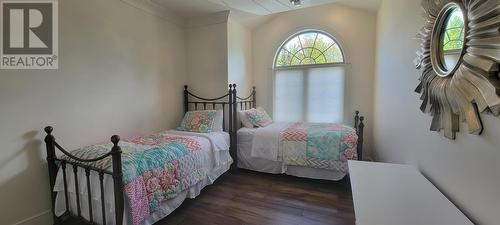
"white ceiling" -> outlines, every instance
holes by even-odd
[[[289,0],[148,0],[171,10],[178,15],[185,18],[189,18],[222,11],[227,10],[235,10],[244,13],[257,16],[263,16],[286,11],[332,3],[337,3],[376,12],[380,4],[381,0],[302,0],[302,6],[298,7],[294,7]]]

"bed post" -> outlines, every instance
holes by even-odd
[[[358,156],[358,160],[362,161],[363,159],[363,148],[364,136],[363,138],[364,126],[365,126],[363,120],[364,122],[364,116],[361,116],[359,119],[359,123],[357,132],[358,134],[357,152]]]
[[[237,127],[237,91],[236,89],[237,85],[233,83],[232,100],[231,102],[232,106],[233,120],[231,136],[232,135],[233,144],[232,155],[234,163],[233,164],[233,170],[237,169],[238,162],[237,153]]]
[[[230,135],[230,151],[232,151],[233,145],[232,139],[233,125],[233,117],[234,115],[232,111],[233,99],[232,91],[233,93],[233,85],[231,84],[229,84],[228,99],[228,112],[229,120],[228,124],[229,128],[228,130]]]
[[[256,88],[254,85],[252,88],[252,100],[253,108],[257,108],[256,103]]]
[[[189,108],[188,97],[188,85],[184,85],[184,113],[188,112]]]
[[[122,161],[121,156],[122,152],[120,147],[118,145],[119,140],[120,142],[120,138],[118,135],[114,135],[111,137],[111,141],[114,145],[111,150],[113,171],[112,175],[114,183],[114,187],[115,209],[115,215],[116,225],[123,225],[124,202],[123,183],[122,176],[123,178],[122,165]]]
[[[358,131],[359,121],[359,112],[357,109],[355,112],[354,123],[354,127],[356,131]]]
[[[55,147],[55,137],[51,134],[53,130],[53,127],[49,126],[48,126],[44,128],[44,130],[47,134],[44,140],[46,144],[47,156],[48,168],[49,176],[50,188],[51,198],[52,210],[52,214],[54,221],[55,224],[59,223],[58,222],[58,216],[57,218],[54,212],[55,212],[55,202],[56,196],[57,194],[53,191],[57,174],[57,168],[58,168],[55,161],[56,160]]]

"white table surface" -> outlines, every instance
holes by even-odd
[[[357,225],[460,225],[464,224],[471,225],[474,224],[460,211],[430,182],[413,166],[393,164],[356,161],[349,161],[349,170]]]

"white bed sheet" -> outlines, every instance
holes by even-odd
[[[282,157],[279,154],[280,140],[280,136],[281,132],[294,123],[279,122],[275,122],[265,127],[249,129],[253,137],[252,140],[252,147],[251,156],[256,158],[260,158],[267,159],[273,161],[281,161]]]
[[[193,136],[198,139],[205,157],[205,166],[207,173],[207,177],[195,185],[184,191],[174,198],[168,200],[161,203],[160,209],[151,215],[144,223],[144,225],[151,225],[165,217],[177,208],[187,198],[194,198],[198,196],[203,188],[211,184],[220,176],[228,170],[233,161],[229,153],[229,146],[230,138],[228,133],[224,132],[214,132],[205,134],[175,131],[169,131],[169,134]],[[113,181],[111,175],[105,174],[104,179],[105,206],[106,224],[112,225],[116,224],[115,218]],[[90,179],[91,181],[93,221],[102,224],[101,193],[98,173],[91,171]],[[85,172],[83,168],[78,168],[79,200],[80,200],[81,214],[84,218],[89,219],[88,195]],[[55,212],[58,217],[66,211],[66,206],[64,194],[64,183],[62,173],[60,168],[53,191],[57,192]],[[70,211],[77,213],[73,169],[70,165],[66,169]],[[123,225],[133,225],[132,219],[129,214],[130,210],[130,205],[125,197],[125,209]]]
[[[347,174],[345,172],[298,166],[288,166],[283,164],[282,162],[269,160],[264,158],[256,157],[252,157],[252,148],[254,136],[257,130],[263,128],[244,128],[239,129],[237,133],[238,143],[238,155],[238,167],[255,171],[276,174],[286,174],[299,177],[318,179],[331,180],[335,181],[340,180]],[[260,149],[260,153],[266,149]],[[271,148],[277,148],[277,146],[272,146]],[[259,148],[263,148],[261,145]]]

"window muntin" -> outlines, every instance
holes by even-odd
[[[329,36],[319,31],[306,31],[292,37],[281,47],[276,58],[275,64],[275,68],[293,66],[322,64],[337,63],[344,63],[344,58],[343,53],[337,42]]]
[[[344,119],[345,90],[345,59],[341,48],[334,38],[327,34],[319,31],[306,31],[293,36],[287,40],[277,52],[274,67],[274,118],[276,121],[291,122],[315,122],[342,123]]]
[[[446,30],[444,30],[443,39],[443,49],[446,53],[448,51],[461,50],[463,46],[464,38],[464,19],[461,10],[454,10],[449,16],[446,26]]]

